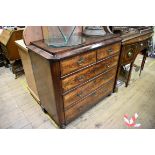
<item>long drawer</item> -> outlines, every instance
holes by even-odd
[[[68,123],[77,117],[82,113],[95,104],[101,99],[109,94],[113,91],[114,80],[113,80],[101,87],[97,90],[93,92],[87,97],[82,100],[76,104],[71,108],[65,111],[66,124],[67,123]]]
[[[96,62],[96,51],[93,51],[88,53],[82,54],[81,54],[77,56],[64,60],[60,62],[61,72],[61,76],[62,76],[66,74],[70,73],[81,68]]]
[[[113,80],[115,79],[116,71],[117,68],[115,66],[114,68],[110,70],[103,74],[102,74],[90,82],[87,83],[81,87],[75,89],[74,91],[70,92],[67,94],[63,96],[64,103],[64,107],[66,108],[75,102],[82,99],[84,97],[92,92],[104,84],[108,82],[113,79]]]
[[[112,67],[117,65],[118,59],[118,55],[117,55],[115,56],[114,56],[102,61],[103,62],[97,63],[98,64],[92,66],[77,73],[66,78],[62,80],[62,84],[63,92],[64,92],[81,84],[92,78],[101,73],[111,68]]]

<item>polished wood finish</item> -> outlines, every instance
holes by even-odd
[[[97,52],[97,59],[100,60],[106,57],[114,54],[119,52],[120,50],[120,44],[118,43],[115,44],[110,46],[108,46],[104,48],[98,49]]]
[[[121,69],[121,67],[125,65],[130,64],[130,67],[127,78],[125,82],[125,83],[126,88],[129,84],[130,78],[131,78],[131,74],[135,59],[140,52],[143,56],[143,59],[141,64],[140,73],[139,75],[141,75],[141,71],[143,70],[148,51],[148,50],[150,46],[151,41],[153,33],[153,30],[150,26],[149,28],[145,30],[145,28],[140,34],[139,32],[130,34],[122,35],[121,51],[119,63],[119,67],[117,75],[117,79]]]
[[[97,103],[99,101],[106,96],[111,93],[112,93],[113,89],[114,80],[111,81],[105,85],[101,87],[97,90],[88,95],[86,98],[84,98],[79,102],[68,110],[65,111],[66,122],[68,123],[77,117],[86,110],[90,107]]]
[[[86,96],[86,95],[91,93],[91,92],[95,90],[104,84],[115,78],[116,72],[117,67],[114,68],[96,77],[91,81],[75,89],[75,90],[68,93],[63,96],[64,103],[64,107],[66,108],[71,105],[75,102]]]
[[[64,60],[60,62],[61,70],[61,74],[62,76],[69,73],[84,67],[85,66],[89,65],[96,62],[96,52],[94,51],[89,53],[83,54],[81,54],[75,57],[65,60]]]
[[[116,77],[116,73],[118,69],[119,51],[121,43],[121,38],[118,37],[118,35],[114,35],[110,34],[110,35],[103,37],[92,38],[86,37],[86,41],[84,44],[72,47],[57,48],[49,47],[45,44],[43,40],[35,41],[30,44],[27,47],[29,51],[37,87],[39,96],[41,103],[42,108],[46,110],[56,123],[63,129],[69,122],[77,117],[92,106],[98,103],[102,99],[112,93],[114,89],[114,85]],[[111,48],[115,51],[108,55],[101,57],[97,60],[97,56],[99,56],[99,51],[104,55],[103,50],[104,52],[105,48]],[[82,109],[78,112],[79,108]]]

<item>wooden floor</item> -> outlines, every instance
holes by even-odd
[[[143,72],[140,78],[138,75],[138,73],[133,70],[130,84],[128,88],[121,86],[119,89],[118,93],[115,93],[108,97],[74,121],[65,128],[71,129],[69,128],[85,129],[96,128],[100,129],[105,128],[118,128],[116,129],[129,128],[124,125],[123,114],[129,114],[129,116],[133,116],[137,112],[139,116],[136,122],[141,124],[140,128],[155,128],[155,59],[148,58]],[[37,103],[29,93],[26,87],[27,86],[25,76],[22,76],[15,80],[13,75],[10,70],[2,67],[0,69],[0,128],[16,128],[14,129],[23,128],[40,128],[53,129],[57,128],[53,123],[49,116],[43,113],[40,107]],[[136,60],[136,64],[139,65],[141,61],[140,55]]]

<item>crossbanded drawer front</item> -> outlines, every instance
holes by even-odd
[[[100,60],[112,55],[118,53],[120,50],[121,44],[119,43],[115,43],[117,44],[107,46],[103,48],[97,50],[97,60]]]
[[[97,64],[95,70],[95,74],[97,75],[113,67],[117,65],[119,56],[117,55],[112,57],[111,57]]]
[[[67,94],[63,96],[64,103],[64,107],[66,108],[68,107],[75,102],[76,102],[92,92],[104,84],[108,82],[113,79],[113,80],[115,79],[116,71],[116,67],[103,74],[98,77],[92,81],[87,83],[81,87],[78,88]]]
[[[74,119],[89,108],[95,104],[101,99],[111,93],[113,90],[114,81],[110,81],[112,82],[107,83],[105,86],[101,87],[97,90],[93,92],[87,97],[82,100],[76,104],[71,108],[65,111],[65,115],[66,123],[68,123]]]
[[[141,51],[148,47],[149,41],[148,40],[144,40],[146,41],[139,42],[139,51]]]
[[[118,55],[111,57],[101,62],[86,69],[68,77],[62,80],[62,84],[63,92],[64,92],[79,85],[96,76],[99,74],[104,72],[108,70],[112,67],[116,66],[118,62]]]
[[[65,75],[81,68],[96,62],[96,51],[94,51],[87,53],[83,54],[67,59],[60,62],[61,72],[61,76]]]
[[[92,66],[82,71],[79,71],[81,72],[75,74],[68,77],[63,80],[62,81],[62,87],[64,92],[78,85],[83,83],[84,82],[85,82],[89,79],[94,77],[95,76],[94,71],[94,66]]]

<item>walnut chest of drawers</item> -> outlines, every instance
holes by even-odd
[[[106,37],[96,38],[86,38],[86,42],[83,44],[75,47],[55,48],[51,48],[46,45],[42,40],[31,43],[28,47],[32,64],[33,71],[41,104],[42,108],[44,108],[57,124],[61,129],[84,112],[107,96],[113,92],[115,86],[116,78],[116,73],[118,69],[118,64],[120,52],[121,40],[117,35],[112,35],[112,34]]]

